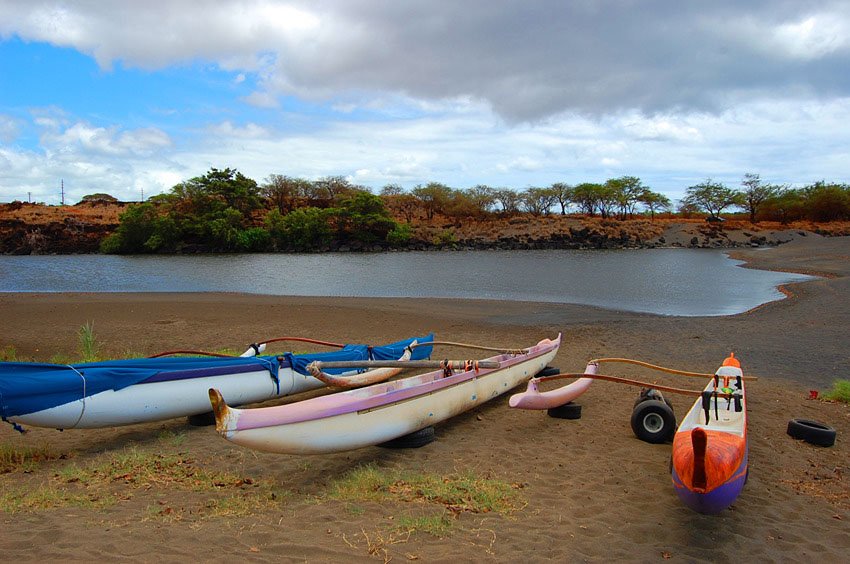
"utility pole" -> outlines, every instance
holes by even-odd
[[[143,186],[141,189],[140,187],[141,198],[141,202],[144,202],[145,200],[144,191]]]
[[[62,179],[61,182],[61,189],[60,193],[61,197],[60,201],[62,206],[66,205],[65,204],[64,180],[65,179]]]

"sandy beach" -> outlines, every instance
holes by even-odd
[[[671,445],[651,445],[635,439],[628,422],[638,389],[597,381],[581,399],[582,418],[574,421],[549,418],[545,413],[509,409],[506,395],[436,427],[437,441],[419,449],[395,450],[373,447],[333,455],[297,456],[258,453],[227,443],[210,427],[192,427],[183,419],[111,429],[59,431],[33,428],[23,436],[4,423],[0,428],[0,444],[18,447],[36,444],[60,455],[28,469],[0,474],[0,495],[49,489],[92,496],[92,488],[114,501],[93,508],[70,504],[1,512],[0,552],[7,561],[158,561],[238,559],[256,561],[576,561],[845,561],[850,545],[850,406],[809,399],[810,390],[827,391],[836,378],[850,379],[850,355],[847,351],[850,314],[850,237],[823,238],[809,235],[773,249],[735,251],[750,267],[823,275],[817,280],[787,287],[788,298],[737,316],[687,319],[613,311],[574,305],[438,299],[299,298],[232,294],[0,294],[0,350],[13,345],[19,358],[46,361],[58,353],[75,359],[79,326],[92,321],[104,357],[154,353],[175,348],[240,349],[257,340],[295,334],[333,341],[383,343],[433,330],[440,339],[519,348],[563,332],[563,345],[553,365],[567,372],[581,371],[589,358],[629,357],[692,371],[712,372],[731,350],[741,359],[745,373],[760,377],[749,385],[750,478],[739,500],[719,516],[701,516],[689,510],[675,497],[668,469]],[[451,476],[468,472],[512,485],[519,501],[511,512],[475,512],[419,498],[384,501],[343,501],[327,496],[335,480],[368,463],[381,470]],[[87,468],[130,451],[179,459],[194,472],[221,472],[241,478],[210,488],[123,476],[87,486],[67,468]],[[791,440],[785,426],[794,416],[818,420],[837,428],[838,441],[829,449]],[[398,525],[423,516],[445,516],[450,526],[439,535]],[[615,372],[663,384],[701,388],[702,384],[629,368]],[[212,511],[222,496],[231,494],[249,501],[248,510]],[[678,418],[685,414],[693,400],[670,395]],[[468,357],[468,353],[443,347],[435,355]],[[257,496],[266,487],[274,496]]]

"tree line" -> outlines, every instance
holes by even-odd
[[[547,187],[530,187],[522,191],[478,185],[467,189],[455,189],[434,181],[406,191],[394,183],[384,186],[378,195],[339,176],[324,177],[315,181],[273,174],[261,185],[232,168],[212,169],[205,174],[179,183],[168,192],[131,206],[121,215],[118,230],[102,241],[101,250],[107,253],[137,253],[209,251],[306,251],[345,247],[354,248],[404,246],[411,240],[411,223],[417,220],[432,220],[437,216],[478,219],[498,214],[504,216],[526,213],[536,216],[574,213],[620,219],[672,211],[672,203],[667,197],[646,187],[638,177],[624,176],[597,183],[555,183]],[[772,219],[784,222],[801,219],[820,221],[850,218],[850,186],[822,182],[800,189],[764,183],[757,174],[746,174],[739,191],[709,179],[688,189],[677,210],[680,214],[706,213],[713,219],[726,210],[743,209],[752,219]]]

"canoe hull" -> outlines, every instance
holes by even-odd
[[[439,373],[431,373],[374,386],[374,391],[364,388],[289,405],[247,410],[229,410],[218,417],[217,429],[227,440],[252,449],[270,452],[293,454],[319,454],[344,451],[382,443],[443,421],[471,409],[512,389],[544,368],[556,355],[559,343],[546,340],[547,344],[524,359],[508,360],[502,368],[459,373],[443,379]],[[315,413],[315,417],[299,417],[301,413],[306,414]]]
[[[35,426],[64,429],[79,428],[97,428],[135,424],[209,412],[210,406],[206,392],[211,386],[220,389],[227,401],[237,405],[260,402],[278,397],[322,387],[324,384],[311,376],[305,376],[288,369],[281,369],[278,377],[281,383],[280,391],[267,370],[161,382],[141,383],[118,390],[108,390],[68,403],[44,410],[11,418],[12,422]]]
[[[298,368],[314,359],[349,360],[373,354],[398,358],[410,342],[426,343],[433,340],[433,334],[382,346],[348,345],[340,351],[264,357],[215,359],[192,357],[133,359],[74,365],[23,363],[0,363],[0,415],[9,423],[61,429],[111,427],[163,420],[210,412],[208,389],[219,389],[226,401],[233,405],[251,404],[320,388],[326,384]],[[416,359],[430,356],[430,346],[415,348]],[[340,370],[339,375],[358,375],[358,369]]]
[[[678,474],[674,464],[673,475],[673,483],[677,495],[684,504],[696,512],[703,514],[718,514],[733,504],[742,491],[747,479],[748,465],[748,453],[745,445],[738,466],[734,468],[729,479],[710,491],[706,492],[697,491],[686,486],[682,477]]]
[[[675,492],[685,505],[697,512],[705,514],[716,514],[727,508],[738,498],[747,480],[748,470],[747,406],[742,373],[735,357],[731,355],[718,370],[704,390],[705,398],[699,398],[683,419],[674,437],[672,453],[672,480]],[[723,398],[712,395],[714,391],[733,394],[734,398]]]

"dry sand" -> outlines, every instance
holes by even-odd
[[[0,295],[0,348],[13,345],[21,358],[46,360],[56,353],[75,354],[77,328],[92,320],[104,354],[149,353],[180,347],[237,349],[255,340],[293,334],[344,342],[384,342],[433,330],[441,339],[520,347],[563,331],[565,343],[554,364],[565,371],[580,371],[588,359],[603,356],[631,357],[694,371],[711,372],[731,349],[741,358],[745,372],[761,378],[749,384],[750,479],[737,503],[718,516],[701,516],[684,507],[675,496],[667,468],[671,445],[649,445],[633,437],[628,421],[637,389],[598,381],[582,399],[582,419],[575,421],[552,419],[544,413],[508,409],[507,395],[436,427],[438,441],[417,450],[391,450],[372,447],[346,453],[308,457],[257,453],[226,443],[209,427],[191,427],[183,420],[100,430],[33,430],[21,436],[6,425],[0,426],[0,445],[46,445],[69,458],[42,462],[34,471],[0,474],[0,491],[82,488],[67,471],[131,450],[181,456],[192,468],[232,472],[257,484],[270,484],[285,494],[242,515],[215,517],[209,509],[225,490],[248,496],[251,485],[189,490],[153,480],[144,485],[114,478],[99,487],[121,500],[99,510],[74,506],[0,513],[0,553],[5,561],[46,560],[174,561],[187,559],[281,561],[419,560],[426,561],[718,561],[845,561],[850,547],[850,407],[808,399],[810,389],[827,390],[835,378],[850,378],[847,324],[850,318],[850,238],[806,237],[771,250],[739,252],[753,267],[826,274],[831,277],[789,287],[790,297],[742,315],[716,318],[681,318],[617,312],[581,306],[461,300],[296,298],[218,294],[148,294]],[[509,514],[461,512],[423,501],[345,502],[323,499],[332,480],[367,462],[386,469],[443,474],[469,471],[516,485],[524,507]],[[784,431],[791,417],[815,418],[837,428],[838,440],[833,448],[820,448],[792,440]],[[398,525],[405,517],[450,515],[451,529],[442,535],[399,532]],[[622,374],[674,385],[702,385],[632,370],[618,370]],[[692,400],[671,396],[678,417],[684,415]]]

